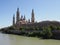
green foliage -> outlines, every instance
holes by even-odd
[[[47,38],[51,38],[52,36],[52,32],[50,27],[43,27],[43,30],[42,35]]]
[[[7,28],[10,30],[14,30],[16,29],[12,26]]]

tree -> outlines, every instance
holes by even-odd
[[[42,32],[43,38],[51,38],[52,36],[51,28],[49,27],[43,27],[43,34]]]

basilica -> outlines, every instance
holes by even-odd
[[[15,15],[13,15],[13,25],[17,25],[18,26],[19,25],[19,26],[23,24],[32,24],[35,23],[34,10],[32,9],[32,12],[31,12],[31,19],[28,19],[27,21],[25,15],[23,16],[21,15],[18,7],[16,12],[16,18],[15,18]],[[16,20],[15,20],[16,19]]]

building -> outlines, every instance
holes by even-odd
[[[18,7],[16,12],[16,18],[15,18],[15,15],[13,15],[13,25],[21,26],[22,24],[32,24],[35,23],[35,17],[34,17],[35,15],[34,15],[34,10],[32,8],[31,19],[28,19],[28,21],[26,19],[25,15],[23,16],[21,15]],[[16,20],[15,20],[16,19]],[[31,21],[30,21],[31,20]]]

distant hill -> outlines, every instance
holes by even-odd
[[[48,25],[55,26],[60,26],[60,22],[56,21],[43,21],[38,23],[42,26],[50,26]]]

